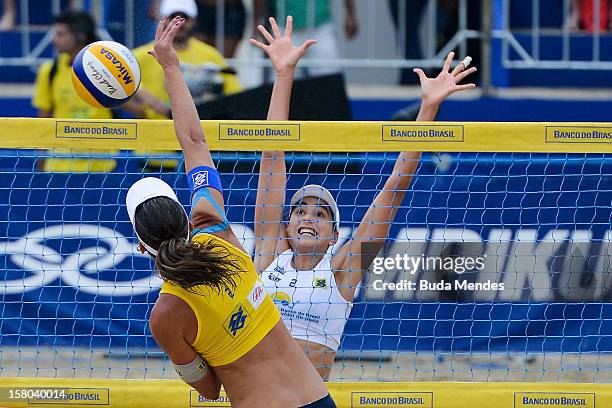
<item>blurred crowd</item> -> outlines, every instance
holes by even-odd
[[[187,21],[175,41],[184,74],[196,104],[243,91],[235,72],[224,59],[234,57],[239,44],[244,36],[258,38],[257,24],[267,25],[267,16],[274,16],[279,21],[284,21],[287,15],[292,15],[294,22],[294,42],[300,43],[309,38],[317,39],[317,46],[310,50],[305,59],[335,60],[341,57],[332,0],[253,0],[246,4],[251,12],[247,13],[243,0],[226,0],[220,3],[216,0],[135,0],[135,42],[140,46],[133,51],[141,64],[142,82],[137,96],[124,107],[134,118],[169,118],[168,96],[162,86],[161,70],[147,53],[151,46],[157,21],[162,17],[183,16]],[[67,9],[54,18],[52,43],[58,57],[39,67],[33,104],[39,110],[39,116],[103,118],[113,117],[115,113],[109,110],[92,108],[79,102],[70,86],[69,67],[75,55],[87,44],[98,39],[95,20],[85,11],[76,10],[79,2],[73,0],[61,2]],[[398,36],[402,36],[403,54],[406,59],[415,60],[423,57],[419,27],[427,0],[388,0],[388,5]],[[441,48],[457,30],[458,0],[442,0],[437,15],[438,38],[435,45]],[[343,0],[342,22],[345,38],[351,41],[358,33],[360,24],[354,0]],[[341,72],[337,66],[327,65],[302,69],[297,77],[318,76]],[[1,25],[5,30],[15,26],[15,0],[4,0],[4,12]],[[410,71],[405,69],[399,83],[406,84],[417,84],[419,79]],[[470,15],[476,29],[478,24],[478,7],[473,7]],[[222,11],[223,31],[217,27],[218,11]],[[246,24],[249,14],[253,24]],[[216,36],[220,34],[224,35],[222,42]],[[254,30],[246,34],[247,26]],[[221,42],[222,49],[215,48]]]
[[[119,111],[92,107],[78,97],[71,81],[71,64],[77,53],[86,45],[99,39],[100,25],[90,13],[82,10],[86,2],[75,0],[61,0],[63,11],[54,17],[52,43],[57,57],[39,66],[32,103],[40,117],[106,119],[121,117],[152,119],[170,118],[169,98],[163,84],[163,75],[159,66],[147,52],[151,49],[155,28],[161,17],[173,18],[180,15],[187,21],[177,35],[174,43],[188,87],[197,105],[202,105],[222,97],[242,92],[243,88],[234,69],[225,60],[235,57],[240,43],[246,37],[259,38],[258,24],[267,25],[267,16],[273,16],[282,23],[288,15],[293,16],[294,42],[299,43],[311,38],[317,40],[317,45],[308,52],[305,59],[335,60],[341,58],[337,28],[342,26],[344,38],[350,41],[358,35],[360,28],[356,0],[342,0],[342,13],[335,12],[332,0],[184,0],[134,0],[134,42],[139,46],[133,50],[141,66],[141,85],[135,97]],[[424,58],[422,27],[429,0],[389,0],[376,4],[388,8],[402,56],[410,61]],[[612,24],[610,0],[570,0],[570,12],[565,23],[570,29],[607,30]],[[437,53],[458,31],[459,0],[437,0],[434,47]],[[0,19],[0,32],[18,28],[18,12],[16,0],[3,0],[3,13]],[[316,77],[333,74],[342,74],[341,69],[333,65],[317,66],[302,68],[297,77]],[[480,29],[480,0],[471,0],[467,13],[468,29]],[[409,68],[401,71],[400,84],[418,84],[418,78]],[[479,45],[472,42],[467,51],[479,66]],[[96,168],[91,168],[91,160],[87,165],[92,170],[107,171],[112,164],[99,160]],[[45,164],[48,170],[63,170],[60,159]],[[105,0],[111,10],[122,8],[113,6],[119,0]],[[173,166],[177,163],[159,160],[159,166]],[[216,25],[222,20],[222,28]],[[335,21],[339,16],[344,20]]]

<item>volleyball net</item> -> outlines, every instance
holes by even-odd
[[[261,150],[286,150],[287,196],[306,184],[322,184],[334,194],[341,213],[340,238],[333,251],[350,237],[390,173],[400,150],[425,152],[391,228],[387,247],[368,263],[369,269],[357,295],[331,374],[330,390],[341,406],[527,406],[612,405],[612,263],[612,155],[612,127],[605,124],[530,123],[279,122],[202,122],[216,164],[222,175],[228,220],[247,251],[254,251],[253,221]],[[189,191],[171,121],[85,121],[0,119],[2,158],[0,169],[0,264],[2,303],[0,326],[0,406],[35,406],[36,401],[8,400],[9,387],[69,387],[74,405],[138,406],[139,398],[166,401],[164,406],[229,406],[227,402],[206,402],[176,380],[176,376],[169,360],[155,343],[148,328],[148,318],[162,283],[152,275],[153,262],[136,250],[137,241],[125,210],[125,194],[134,181],[146,176],[160,177],[173,187],[182,203],[189,208]],[[292,301],[290,294],[280,301],[290,308]]]

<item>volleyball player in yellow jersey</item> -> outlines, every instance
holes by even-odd
[[[183,151],[192,197],[191,222],[169,185],[158,179],[146,178],[135,183],[128,192],[126,201],[129,215],[140,242],[140,248],[155,258],[157,272],[164,281],[160,295],[151,313],[150,326],[157,343],[169,356],[181,378],[206,398],[217,399],[222,384],[234,408],[287,407],[329,408],[335,406],[322,380],[281,321],[279,313],[258,277],[253,264],[229,226],[225,214],[221,184],[202,131],[195,107],[181,73],[172,40],[184,21],[179,16],[171,21],[162,20],[158,27],[152,54],[162,68],[171,103],[175,132]],[[304,43],[299,52],[304,53],[311,43]]]
[[[323,378],[328,379],[343,331],[351,310],[356,288],[362,279],[361,242],[370,242],[382,245],[386,239],[396,213],[415,173],[420,157],[420,152],[403,152],[399,154],[392,172],[351,238],[332,255],[327,250],[337,242],[340,222],[338,207],[331,193],[322,186],[308,185],[298,190],[290,200],[289,218],[286,222],[282,211],[285,204],[286,172],[284,151],[270,151],[262,153],[255,216],[256,245],[254,262],[264,284],[280,310],[283,321]],[[271,18],[272,34],[258,26],[269,45],[251,39],[251,43],[264,50],[268,54],[276,72],[276,76],[268,116],[268,120],[287,120],[294,73],[298,58],[291,40],[291,19],[288,17],[285,35],[281,34],[276,22]],[[436,78],[428,78],[421,69],[414,69],[421,81],[422,101],[417,121],[433,121],[440,105],[450,94],[476,86],[472,84],[459,85],[460,81],[477,69],[473,68],[466,69],[468,58],[451,70],[454,53],[449,53],[442,71]]]

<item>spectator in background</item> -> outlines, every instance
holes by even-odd
[[[243,36],[246,22],[246,14],[243,2],[242,0],[224,0],[224,28],[223,51],[223,56],[227,58],[233,58],[236,52],[238,46]],[[217,18],[217,3],[222,0],[197,0],[198,12],[197,23],[194,32],[194,36],[212,46],[216,46]]]
[[[569,28],[574,30],[583,29],[589,31],[595,31],[595,0],[571,0],[570,7],[570,14],[568,18],[568,22]],[[599,0],[599,29],[596,31],[605,31],[609,28],[612,28],[612,20],[611,15],[612,11],[612,7],[610,7],[610,0]]]
[[[400,12],[402,11],[400,7],[400,2],[405,2],[404,12],[405,30],[404,28],[403,48],[404,58],[408,60],[417,60],[422,59],[423,55],[421,50],[420,35],[420,31],[421,17],[427,0],[389,0],[389,5],[391,14],[397,33],[398,42],[401,43],[400,38],[401,32],[400,21],[401,23]],[[401,70],[400,79],[400,84],[404,85],[411,84],[419,84],[419,78],[413,73],[411,68],[406,68]]]
[[[293,39],[295,43],[302,43],[309,39],[315,39],[318,47],[313,47],[302,60],[335,59],[340,59],[339,48],[334,25],[331,0],[254,0],[254,32],[258,31],[257,26],[263,22],[263,17],[268,11],[279,21],[285,21],[290,14],[293,18]],[[358,22],[354,0],[344,0],[345,10],[345,18],[344,25],[346,37],[350,39],[354,38],[358,31]],[[303,68],[296,72],[296,79],[305,75],[312,76],[325,75],[340,72],[339,68],[335,66]],[[253,38],[258,38],[256,33]]]
[[[198,13],[195,0],[160,0],[159,5],[159,17],[165,17],[168,23],[178,15],[186,20],[175,36],[173,44],[178,56],[182,73],[192,97],[196,105],[212,100],[220,96],[239,92],[243,89],[235,73],[228,67],[224,58],[215,48],[193,37],[193,31]],[[134,50],[134,55],[138,59],[141,70],[141,84],[136,96],[123,107],[138,118],[157,119],[170,119],[170,103],[168,94],[165,86],[162,68],[149,53],[153,48],[153,43],[148,43]],[[175,159],[164,159],[163,156],[173,152],[158,152],[157,157],[145,152],[136,152],[147,155],[149,159],[142,165],[151,170],[166,169],[175,169],[179,162]]]
[[[15,0],[3,0],[3,12],[2,17],[0,20],[0,31],[9,31],[15,28],[16,20],[16,7]]]
[[[52,42],[58,55],[54,60],[43,63],[38,70],[32,104],[38,111],[38,117],[68,118],[75,119],[109,119],[113,118],[113,112],[109,109],[93,107],[82,100],[77,94],[72,82],[71,73],[71,68],[73,60],[81,49],[92,42],[97,41],[95,20],[87,12],[70,10],[62,13],[54,19],[54,33]],[[115,160],[101,160],[52,158],[44,161],[43,167],[44,171],[71,171],[75,172],[90,171],[111,171],[115,165]]]
[[[437,24],[438,30],[436,42],[436,52],[439,52],[456,34],[460,30],[459,21],[460,5],[458,0],[441,0],[438,8],[437,19]],[[480,31],[482,15],[481,14],[481,0],[471,0],[465,4],[467,17],[466,26],[468,30]],[[479,38],[472,38],[466,40],[467,46],[467,55],[472,56],[472,64],[476,66],[481,66],[481,46]],[[480,82],[480,73],[477,71],[471,76],[476,83]],[[461,58],[465,58],[464,54]]]
[[[134,34],[134,46],[137,47],[147,43],[153,41],[158,20],[157,13],[157,4],[156,0],[129,0],[134,2],[134,9],[135,9],[133,26]],[[123,0],[121,3],[125,3]]]
[[[219,96],[238,92],[243,89],[236,76],[227,65],[223,57],[217,50],[193,37],[193,29],[196,23],[197,7],[195,0],[161,0],[159,6],[159,15],[169,21],[178,15],[185,18],[185,23],[177,33],[174,42],[183,75],[196,105],[213,99]],[[125,107],[136,116],[141,118],[156,119],[166,119],[170,117],[169,98],[163,80],[163,73],[160,66],[148,52],[153,49],[153,43],[148,43],[134,50],[134,54],[139,62],[141,70],[141,84],[135,99]]]
[[[403,45],[404,58],[408,60],[416,60],[424,58],[426,54],[421,48],[421,40],[420,31],[422,22],[429,23],[428,15],[425,11],[428,0],[389,0],[390,11],[397,33],[398,42],[400,42],[400,36],[402,32],[400,13],[405,12],[403,18],[405,22]],[[438,53],[455,35],[459,29],[459,0],[440,0],[436,2],[435,37],[433,41],[434,55]],[[480,0],[471,0],[466,3],[467,11],[467,29],[480,31]],[[480,65],[480,44],[478,39],[467,39],[468,55],[472,56],[474,65]],[[400,73],[400,84],[404,85],[419,84],[419,78],[414,75],[411,69],[402,69]],[[477,71],[473,76],[475,82],[479,81],[479,74]],[[405,3],[405,8],[400,7],[401,3]]]

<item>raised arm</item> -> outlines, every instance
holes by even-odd
[[[158,26],[155,39],[154,50],[150,52],[162,68],[170,100],[175,132],[185,158],[185,164],[187,172],[196,167],[202,165],[213,167],[214,165],[204,136],[196,109],[183,77],[176,52],[172,44],[176,33],[184,23],[184,18],[177,17],[172,20],[162,19]]]
[[[204,136],[196,109],[183,77],[176,52],[173,46],[174,35],[184,23],[184,19],[179,16],[170,21],[165,18],[160,21],[155,36],[154,50],[150,52],[162,68],[171,106],[175,133],[183,152],[185,159],[185,166],[192,194],[192,222],[197,229],[205,229],[214,226],[221,226],[215,230],[220,231],[222,235],[230,232],[225,213],[220,181]]]
[[[288,248],[283,220],[283,212],[285,199],[286,179],[285,155],[283,151],[263,151],[261,159],[255,213],[255,228],[256,246],[254,264],[259,272],[264,271],[277,255]],[[292,16],[287,16],[285,34],[281,35],[279,27],[274,19],[269,18],[274,35],[270,34],[262,25],[257,26],[269,45],[267,45],[251,38],[250,43],[265,51],[272,62],[276,74],[267,119],[271,121],[281,121],[288,120],[291,94],[296,65],[309,47],[314,44],[315,40],[309,40],[297,48],[292,43]]]
[[[369,208],[354,234],[353,239],[344,244],[332,259],[332,267],[342,295],[348,300],[352,300],[355,289],[361,280],[361,273],[354,273],[361,270],[361,243],[365,241],[378,243],[382,246],[387,237],[394,218],[415,173],[421,156],[420,152],[400,152],[391,174]],[[466,69],[463,63],[458,64],[451,72],[450,67],[455,55],[452,51],[446,59],[442,72],[435,78],[428,78],[420,68],[413,71],[420,77],[422,96],[421,105],[417,121],[433,121],[440,105],[449,95],[466,89],[475,88],[474,84],[457,85],[460,81],[470,74],[476,71],[475,67]]]

